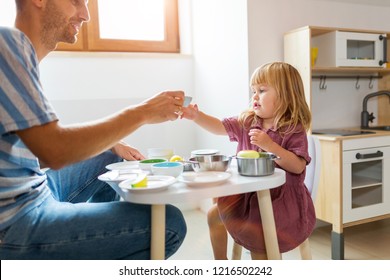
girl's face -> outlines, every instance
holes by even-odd
[[[276,89],[272,87],[267,85],[260,84],[258,85],[253,85],[251,89],[253,94],[252,99],[252,106],[254,111],[257,116],[263,119],[263,124],[273,126],[273,123],[275,115],[275,105],[277,98],[277,94]]]

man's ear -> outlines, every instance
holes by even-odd
[[[31,0],[31,1],[33,4],[34,5],[39,8],[41,8],[46,4],[46,0]]]

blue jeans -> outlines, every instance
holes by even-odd
[[[118,259],[150,259],[151,221],[151,206],[118,201],[118,197],[111,187],[97,179],[98,175],[105,173],[105,165],[122,160],[110,152],[106,152],[96,157],[70,166],[57,171],[51,170],[47,172],[48,184],[53,194],[39,206],[32,210],[0,234],[0,259],[87,259],[92,260],[101,259],[105,260]],[[166,206],[166,259],[175,253],[182,243],[186,234],[186,224],[181,212],[170,204]]]

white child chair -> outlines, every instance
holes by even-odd
[[[307,135],[308,143],[308,152],[311,158],[311,162],[306,168],[306,176],[304,182],[310,193],[313,201],[314,202],[317,194],[320,177],[321,163],[321,154],[320,141],[316,136],[312,135]],[[312,259],[311,251],[308,237],[304,242],[299,245],[300,254],[303,260],[308,260]],[[235,260],[241,259],[242,247],[235,242],[233,245],[232,259]]]

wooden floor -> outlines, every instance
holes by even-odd
[[[390,219],[360,225],[344,229],[345,253],[345,259],[356,260],[390,260]],[[184,260],[211,260],[213,257],[211,246],[208,234],[208,228],[205,213],[199,210],[192,210],[188,211],[183,211],[187,224],[188,231],[187,236],[183,244],[178,251],[169,259]],[[320,227],[317,227],[310,238],[310,242],[313,259],[318,260],[331,260],[331,226],[322,224]],[[283,259],[300,259],[300,255],[297,249],[283,254]],[[243,249],[242,259],[250,259],[250,253]],[[229,252],[231,252],[232,243],[229,239]]]

